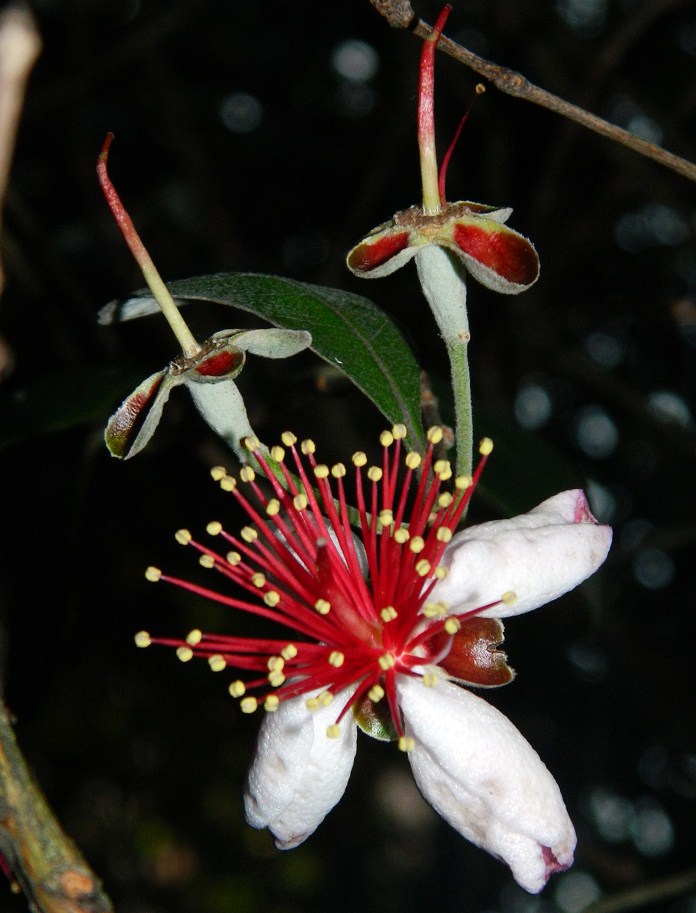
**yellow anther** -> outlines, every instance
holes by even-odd
[[[345,660],[344,654],[340,651],[335,650],[330,653],[328,660],[329,664],[336,668],[340,668],[343,664]]]
[[[272,655],[274,656],[270,656],[267,662],[267,667],[269,671],[282,670],[285,664],[285,660],[281,656],[277,655]]]
[[[306,439],[301,442],[301,450],[304,455],[314,454],[316,450],[315,442],[311,439]]]
[[[415,570],[417,574],[421,577],[425,577],[430,573],[431,567],[430,562],[425,559],[420,559],[415,565]]]
[[[453,535],[452,530],[447,527],[441,527],[437,529],[436,537],[439,542],[447,543],[451,541]]]
[[[175,538],[178,543],[184,545],[188,545],[191,541],[192,537],[190,531],[186,529],[179,529],[175,534]]]
[[[211,468],[210,473],[211,476],[214,481],[219,482],[223,477],[227,475],[227,471],[224,467],[220,466],[215,466]]]
[[[332,693],[328,691],[323,691],[318,697],[319,702],[322,706],[327,707],[333,702],[334,697]]]
[[[320,703],[317,697],[313,697],[306,699],[305,704],[307,708],[310,712],[314,712],[319,709]]]
[[[227,562],[232,566],[236,566],[241,562],[242,558],[240,553],[235,551],[231,551],[227,553],[226,558]]]
[[[449,478],[451,475],[451,465],[449,461],[450,460],[442,459],[436,461],[433,465],[433,472],[441,478]]]
[[[458,619],[454,617],[450,617],[445,621],[444,625],[444,629],[448,634],[453,635],[459,631],[461,627],[461,623]]]
[[[401,423],[397,423],[392,428],[392,433],[395,440],[400,440],[405,438],[407,434],[407,430],[405,425]]]
[[[381,610],[380,615],[384,622],[389,622],[395,619],[398,614],[396,610],[393,606],[387,606]]]
[[[265,509],[267,516],[275,516],[279,513],[281,505],[278,499],[273,498],[268,501]]]
[[[341,478],[345,477],[346,473],[346,466],[342,463],[338,463],[331,467],[331,475],[335,478]]]
[[[425,547],[425,543],[423,538],[419,536],[416,536],[410,539],[409,547],[410,551],[416,554],[420,553],[423,549]]]
[[[381,481],[383,473],[380,467],[372,466],[367,470],[367,475],[369,480],[376,483]]]
[[[437,580],[440,581],[445,579],[449,573],[449,568],[443,565],[439,565],[434,571],[434,575]]]
[[[358,451],[353,454],[352,458],[352,462],[354,466],[359,467],[363,467],[367,462],[367,457],[364,452]]]
[[[260,447],[260,443],[257,437],[252,436],[248,436],[242,439],[243,446],[250,452],[258,451]]]
[[[340,737],[340,726],[337,724],[333,724],[328,726],[326,730],[326,734],[328,738],[335,739]]]
[[[297,438],[292,432],[286,431],[281,434],[281,439],[283,443],[287,447],[292,447],[297,442]]]
[[[290,660],[296,657],[298,653],[297,647],[294,644],[290,643],[285,646],[281,652],[282,658],[286,660]]]
[[[193,652],[189,646],[182,645],[177,648],[176,653],[177,658],[183,662],[187,662],[191,660],[193,656]]]
[[[330,604],[326,599],[320,598],[315,602],[314,607],[317,612],[321,615],[325,615],[329,613],[330,609]]]
[[[237,486],[237,482],[235,478],[229,475],[227,475],[220,479],[220,485],[221,489],[227,492],[231,492],[235,490]]]
[[[240,702],[240,707],[243,712],[249,714],[253,713],[258,707],[258,702],[256,698],[257,697],[249,696],[243,698]]]
[[[410,536],[409,531],[405,527],[401,527],[394,532],[393,537],[396,542],[401,545],[405,544],[408,540]]]
[[[328,466],[324,464],[317,464],[314,468],[314,474],[317,479],[326,479],[329,475],[330,471]]]
[[[193,629],[186,635],[186,642],[192,647],[197,646],[201,641],[203,637],[202,631],[199,629]]]
[[[438,678],[437,674],[433,671],[429,671],[424,674],[422,679],[423,683],[426,687],[433,687],[437,684]]]
[[[513,591],[508,591],[502,595],[501,600],[502,603],[507,606],[511,606],[515,604],[517,600],[517,594]]]
[[[270,450],[270,455],[273,460],[278,463],[282,463],[284,461],[285,453],[285,449],[278,445],[274,445]]]
[[[248,465],[243,465],[239,473],[241,480],[248,483],[255,481],[256,475],[252,467]]]
[[[390,447],[394,441],[394,437],[391,431],[386,431],[381,432],[379,439],[380,443],[383,447]]]
[[[296,495],[293,499],[293,505],[297,511],[302,511],[306,509],[308,505],[308,500],[304,492]]]
[[[201,566],[208,569],[212,569],[215,565],[215,560],[214,556],[206,553],[200,555],[198,561]]]
[[[422,460],[421,456],[415,452],[411,452],[406,455],[405,460],[405,464],[408,469],[413,470],[418,469],[421,464]]]
[[[226,668],[227,664],[223,656],[219,654],[214,655],[209,657],[208,661],[210,668],[213,672],[217,672],[222,671]]]
[[[266,605],[272,608],[278,605],[280,601],[280,594],[274,590],[270,590],[264,594],[263,600]]]
[[[488,455],[492,452],[494,445],[492,440],[488,437],[484,437],[481,441],[479,445],[479,453],[484,456]]]
[[[256,587],[260,589],[265,585],[266,581],[265,575],[261,572],[257,572],[252,575],[251,580],[252,584]]]
[[[268,695],[264,702],[264,709],[268,712],[274,712],[278,709],[280,702],[279,698],[275,695]]]
[[[368,698],[375,703],[380,701],[384,696],[385,692],[381,685],[375,683],[368,692]]]
[[[442,601],[437,602],[426,602],[423,608],[423,615],[428,618],[432,618],[447,615],[448,607],[446,603]]]
[[[222,524],[218,521],[210,521],[206,527],[206,531],[209,535],[213,536],[217,536],[222,530]]]
[[[141,631],[136,634],[134,638],[136,646],[140,648],[145,648],[151,645],[151,639],[150,634],[146,631]]]
[[[401,736],[398,741],[398,749],[404,752],[408,752],[412,751],[415,747],[415,742],[414,738],[405,736]]]
[[[275,688],[279,688],[285,681],[286,677],[282,671],[273,671],[268,675],[268,679],[271,686]]]
[[[452,495],[448,492],[444,492],[438,496],[437,501],[438,507],[442,509],[449,507],[453,500]]]
[[[240,533],[241,537],[248,543],[252,543],[258,539],[258,533],[253,527],[247,526],[243,527]]]
[[[386,653],[379,657],[378,662],[382,670],[386,671],[394,667],[395,663],[395,657],[390,653]]]
[[[160,580],[162,573],[159,568],[153,566],[149,566],[146,570],[145,574],[145,578],[150,582],[156,582]]]
[[[439,426],[434,426],[428,429],[426,437],[431,444],[436,445],[442,441],[443,435],[443,429]]]
[[[231,696],[235,698],[238,698],[243,696],[246,690],[244,683],[240,680],[236,680],[228,685],[228,690]]]
[[[456,489],[460,491],[465,491],[471,486],[472,482],[472,477],[469,475],[460,475],[455,478],[454,484]]]
[[[388,509],[384,509],[379,512],[378,517],[379,522],[383,528],[390,527],[393,522],[393,512]]]

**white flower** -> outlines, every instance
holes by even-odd
[[[316,499],[296,490],[287,471],[288,492],[270,475],[276,497],[266,499],[247,466],[241,479],[254,485],[263,507],[256,511],[234,481],[221,470],[215,473],[223,488],[233,493],[254,521],[238,539],[212,523],[207,530],[234,547],[224,558],[180,531],[178,539],[203,553],[202,563],[258,594],[260,603],[219,593],[148,569],[148,579],[169,581],[243,611],[254,612],[297,630],[302,639],[289,641],[191,633],[185,641],[158,638],[154,641],[176,647],[181,659],[205,656],[215,670],[230,665],[246,671],[247,679],[229,685],[245,711],[253,711],[262,700],[266,711],[247,783],[245,806],[248,823],[271,831],[280,849],[292,848],[310,836],[344,793],[353,763],[358,727],[379,738],[396,738],[408,755],[418,787],[437,812],[467,839],[507,862],[521,887],[539,892],[552,872],[571,865],[576,836],[555,781],[531,746],[502,713],[458,683],[491,687],[509,682],[513,675],[498,647],[503,639],[502,618],[535,609],[576,587],[602,564],[610,546],[611,530],[595,521],[581,490],[563,492],[517,518],[473,526],[453,535],[486,459],[479,464],[473,480],[456,479],[453,496],[440,489],[451,474],[446,461],[433,461],[433,447],[441,437],[440,428],[429,432],[430,446],[421,467],[415,454],[406,455],[407,478],[401,487],[396,481],[404,428],[383,434],[384,461],[363,473],[365,454],[353,455],[362,543],[356,543],[348,523],[341,481],[347,470],[341,463],[331,469],[316,462],[312,441],[296,449],[294,435],[283,435],[298,476],[318,487]],[[404,508],[416,467],[424,470],[411,513]],[[270,455],[283,466],[284,450],[274,447]],[[264,466],[264,454],[250,443],[255,458]],[[137,641],[145,646],[153,640],[141,631]]]

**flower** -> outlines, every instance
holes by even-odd
[[[290,432],[269,453],[281,471],[281,480],[272,474],[256,441],[246,442],[273,489],[269,495],[248,464],[240,470],[241,484],[218,466],[211,474],[247,513],[250,523],[234,536],[215,520],[206,529],[224,543],[219,552],[193,539],[187,530],[178,531],[177,540],[198,550],[202,566],[213,569],[244,592],[230,595],[147,568],[147,579],[166,581],[235,609],[279,623],[287,633],[274,639],[191,632],[185,639],[155,638],[142,631],[135,638],[139,647],[155,643],[175,647],[181,661],[204,656],[215,672],[232,666],[243,673],[228,686],[246,713],[262,705],[266,711],[248,778],[244,805],[249,824],[272,831],[279,849],[295,847],[311,834],[344,793],[354,759],[358,727],[380,739],[393,739],[408,753],[416,782],[432,806],[465,837],[509,863],[516,881],[529,891],[540,891],[551,872],[570,866],[576,838],[558,787],[537,754],[502,714],[460,685],[491,687],[509,682],[514,676],[501,650],[504,617],[529,611],[572,589],[597,569],[607,554],[612,532],[595,521],[581,491],[562,492],[523,516],[456,531],[493,445],[487,440],[480,446],[481,459],[472,477],[453,478],[449,462],[434,456],[443,430],[430,429],[426,455],[402,454],[405,427],[398,425],[381,435],[382,464],[370,466],[362,451],[352,457],[359,535],[352,533],[346,495],[347,466],[318,463],[313,441],[298,442]]]
[[[125,459],[135,456],[148,444],[159,423],[163,409],[173,388],[182,384],[187,387],[199,412],[208,425],[238,453],[241,439],[252,434],[243,399],[234,381],[244,366],[247,352],[271,358],[290,357],[311,345],[311,334],[307,332],[275,328],[248,330],[224,330],[216,333],[202,344],[197,352],[189,355],[184,353],[165,368],[148,377],[128,396],[110,419],[105,430],[105,442],[112,455]]]
[[[418,132],[423,194],[423,207],[413,206],[395,214],[391,220],[375,228],[347,254],[347,265],[354,274],[366,278],[378,278],[390,274],[414,257],[427,299],[431,298],[428,286],[437,283],[431,275],[448,269],[447,256],[430,256],[434,248],[449,252],[476,279],[487,287],[504,294],[516,294],[530,287],[539,277],[539,263],[537,253],[529,240],[504,225],[513,210],[467,201],[448,204],[445,198],[445,180],[448,163],[463,123],[459,128],[438,173],[434,129],[434,65],[435,49],[451,7],[445,6],[421,51],[418,112]],[[456,304],[462,307],[461,294],[455,296]]]
[[[140,268],[157,305],[167,320],[181,346],[182,354],[163,369],[145,379],[125,400],[109,421],[105,430],[105,443],[113,456],[126,459],[134,456],[148,444],[158,425],[165,405],[173,388],[181,384],[187,387],[200,414],[214,432],[224,439],[241,459],[246,453],[240,445],[242,438],[253,435],[243,400],[234,381],[243,368],[247,352],[271,358],[285,358],[296,354],[311,345],[310,332],[283,329],[221,330],[201,344],[195,339],[161,278],[108,174],[107,165],[113,134],[108,133],[98,159],[97,170],[100,186],[125,240]],[[128,311],[127,320],[153,312],[148,302],[136,302]],[[111,323],[113,307],[108,305],[100,313],[101,323]]]

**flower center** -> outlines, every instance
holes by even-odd
[[[232,666],[243,674],[228,687],[245,712],[253,712],[261,702],[267,711],[276,710],[281,701],[304,696],[310,710],[327,705],[340,693],[344,699],[328,735],[338,735],[338,723],[350,708],[385,700],[397,734],[404,735],[395,692],[397,675],[419,675],[426,684],[434,684],[434,674],[428,667],[444,661],[467,621],[489,605],[455,617],[445,603],[429,599],[435,586],[448,573],[440,559],[466,509],[492,445],[487,439],[480,447],[481,459],[473,476],[453,479],[449,461],[435,457],[444,432],[439,428],[429,429],[427,450],[422,458],[414,452],[403,454],[404,425],[381,434],[382,462],[368,467],[365,453],[355,453],[352,459],[357,510],[348,508],[344,480],[348,470],[342,463],[329,467],[316,461],[313,441],[298,442],[292,433],[282,435],[283,446],[270,449],[275,474],[256,440],[247,440],[246,446],[271,487],[263,486],[250,465],[242,467],[239,482],[219,466],[212,470],[213,478],[238,501],[251,522],[234,536],[217,521],[208,524],[207,531],[225,545],[219,552],[193,539],[187,530],[177,532],[177,540],[198,550],[200,564],[221,574],[247,595],[228,595],[148,568],[147,579],[166,581],[243,612],[273,621],[292,633],[290,638],[239,637],[191,632],[184,641],[139,634],[135,641],[143,647],[153,642],[175,647],[181,660],[204,656],[215,672]],[[453,653],[460,665],[465,652],[460,645]],[[351,528],[351,520],[359,527],[359,536]]]

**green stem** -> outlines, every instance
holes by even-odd
[[[466,289],[463,266],[449,252],[435,245],[429,245],[419,250],[415,257],[417,269],[423,292],[431,308],[447,349],[450,365],[455,416],[456,444],[456,475],[471,475],[473,463],[473,428],[470,381],[468,361],[468,344],[470,336],[466,300]]]

